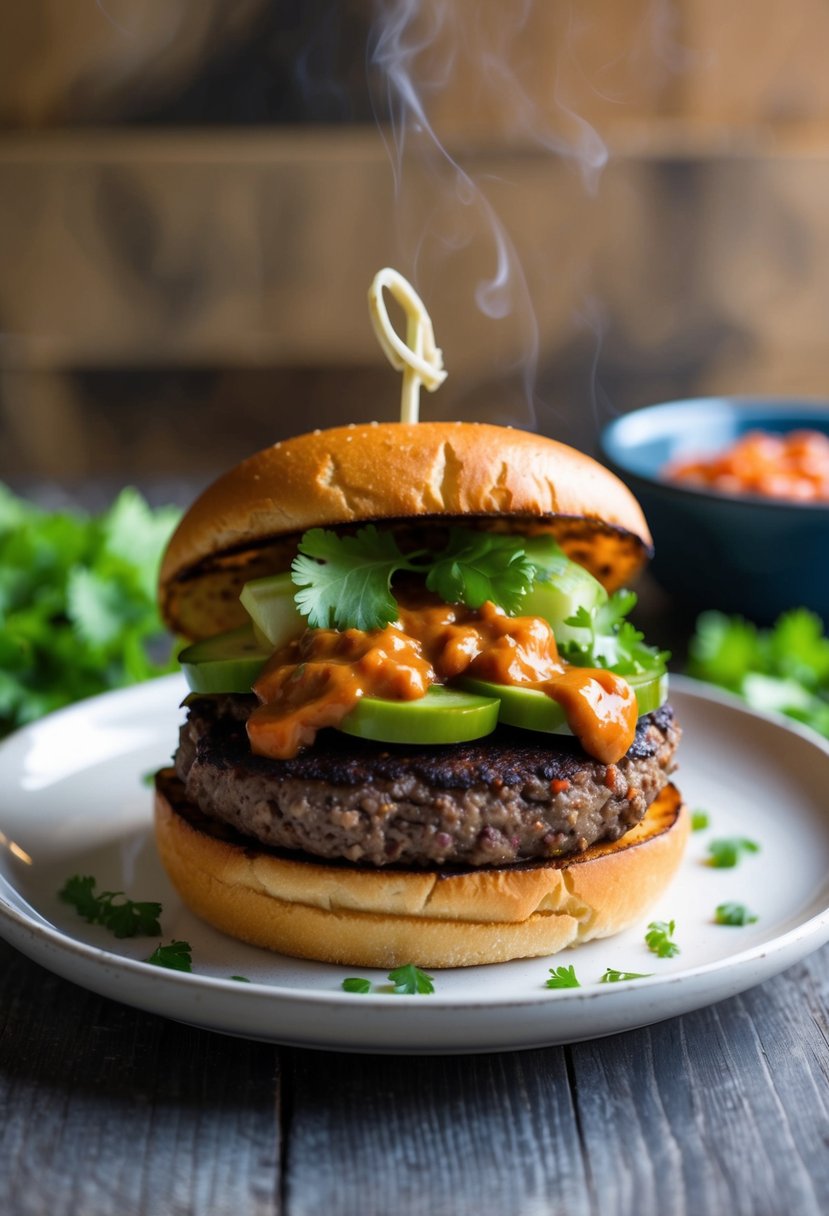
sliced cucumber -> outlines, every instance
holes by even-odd
[[[380,742],[422,744],[444,744],[464,742],[485,736],[493,731],[498,721],[499,701],[496,697],[477,695],[440,685],[433,685],[421,699],[406,701],[395,701],[363,696],[338,728],[351,735]]]
[[[239,600],[250,616],[257,634],[266,639],[275,650],[305,631],[308,623],[298,610],[294,598],[296,587],[292,581],[290,573],[286,573],[249,581],[244,585]]]
[[[204,640],[187,647],[177,656],[191,691],[198,693],[249,693],[263,665],[272,653],[269,647],[263,648],[256,638],[250,624]]]
[[[502,685],[491,682],[464,677],[457,682],[465,691],[500,699],[499,721],[504,724],[547,733],[570,733],[562,706],[541,690],[512,685]],[[635,692],[640,716],[658,709],[666,701],[668,679],[666,673],[649,673],[644,675],[624,676]]]
[[[589,610],[607,601],[607,593],[600,583],[585,569],[570,559],[549,537],[529,538],[526,547],[527,555],[536,567],[536,576],[532,586],[522,602],[520,614],[540,616],[552,625],[558,643],[587,641],[585,630],[564,623],[582,606]]]

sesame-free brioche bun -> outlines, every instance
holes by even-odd
[[[160,608],[167,625],[178,634],[195,639],[236,627],[246,619],[237,597],[245,581],[289,568],[300,534],[312,527],[339,527],[381,521],[404,527],[415,521],[552,532],[572,558],[588,568],[610,591],[629,581],[651,553],[651,537],[639,505],[621,481],[593,459],[557,441],[520,430],[486,424],[437,422],[412,424],[392,423],[347,426],[308,433],[273,445],[243,461],[207,488],[184,516],[163,557],[159,580]]]
[[[156,776],[155,837],[162,863],[185,904],[210,925],[241,940],[288,955],[342,965],[389,968],[413,961],[425,968],[463,967],[554,954],[562,949],[616,933],[635,923],[660,896],[679,866],[689,829],[689,817],[673,784],[665,787],[639,824],[619,840],[560,860],[462,871],[377,869],[325,862],[270,850],[208,819],[189,803],[172,768]]]

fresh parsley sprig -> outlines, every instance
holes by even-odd
[[[751,913],[745,904],[731,901],[723,903],[717,906],[714,916],[715,924],[740,927],[757,922],[758,918],[755,914]]]
[[[389,972],[388,977],[393,986],[392,991],[395,995],[429,995],[435,992],[433,977],[413,964],[405,964]],[[341,987],[346,992],[364,994],[372,993],[372,982],[364,977],[347,977],[341,981]],[[381,988],[377,990],[388,992],[388,988]]]
[[[661,958],[669,958],[680,954],[679,946],[672,940],[676,926],[674,920],[650,922],[645,935],[645,941],[649,950]]]
[[[175,940],[166,945],[159,945],[156,949],[145,961],[150,964],[182,972],[192,972],[192,948],[188,942],[180,940]]]
[[[575,973],[574,964],[566,966],[562,965],[550,969],[550,978],[545,982],[545,986],[552,989],[578,988],[582,986]]]
[[[624,982],[644,978],[648,978],[654,973],[637,973],[629,971],[622,971],[608,967],[599,980],[600,983],[611,983]]]
[[[160,902],[134,901],[125,897],[122,892],[110,891],[95,892],[96,882],[94,877],[77,875],[68,879],[58,897],[72,906],[89,923],[100,924],[120,939],[140,935],[161,935],[159,919],[162,909]]]
[[[721,838],[711,841],[708,846],[708,860],[707,864],[714,868],[735,868],[743,856],[757,854],[760,850],[760,845],[749,838],[741,837],[730,837],[728,838]]]

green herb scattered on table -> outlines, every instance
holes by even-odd
[[[234,981],[246,983],[252,982],[246,977],[239,975],[233,975],[228,978]]]
[[[760,850],[759,844],[747,838],[742,837],[719,838],[710,842],[708,846],[708,859],[707,864],[714,868],[735,868],[744,854],[757,854]]]
[[[738,902],[724,902],[716,907],[714,918],[716,924],[730,926],[743,926],[757,922],[758,917],[750,912],[746,905]]]
[[[696,809],[691,814],[691,831],[699,831],[707,829],[710,824],[710,818],[708,812],[701,809]]]
[[[712,611],[700,615],[689,648],[688,674],[731,690],[757,709],[782,713],[813,728],[829,738],[829,641],[819,616],[803,608],[795,608],[781,615],[772,628],[763,630],[743,619]]]
[[[169,656],[172,649],[159,618],[154,594],[159,557],[180,513],[172,508],[152,510],[136,490],[126,488],[108,511],[98,516],[43,511],[17,497],[0,484],[0,735],[74,701],[175,669],[175,662],[153,658],[154,650]]]
[[[600,979],[599,983],[612,983],[629,981],[644,978],[648,978],[654,973],[638,973],[626,971],[622,971],[611,968],[607,968],[605,972]]]
[[[582,986],[576,976],[574,966],[575,965],[571,964],[567,966],[560,966],[550,969],[550,978],[546,981],[545,986],[552,989],[578,988]]]
[[[166,945],[159,945],[153,953],[144,961],[150,964],[182,972],[192,972],[192,948],[188,942],[180,940],[175,940]]]
[[[679,947],[672,939],[675,932],[675,920],[650,922],[645,935],[645,941],[649,950],[661,958],[668,958],[676,956],[680,953]]]
[[[162,909],[161,903],[134,901],[125,897],[122,892],[106,891],[95,894],[96,880],[92,876],[75,876],[68,879],[59,893],[61,899],[72,906],[87,922],[102,925],[120,939],[140,935],[157,935],[161,933],[159,919]]]

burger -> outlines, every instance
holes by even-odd
[[[464,423],[389,423],[347,426],[300,435],[251,456],[210,486],[184,516],[162,559],[159,590],[162,615],[170,629],[190,642],[180,657],[191,688],[174,764],[156,777],[155,830],[160,859],[185,903],[202,919],[233,937],[292,956],[365,967],[456,967],[543,955],[624,929],[640,919],[665,888],[680,863],[689,816],[671,779],[680,730],[668,701],[665,659],[626,618],[636,596],[625,590],[651,553],[651,537],[638,503],[614,475],[584,454],[551,439],[506,427]]]

